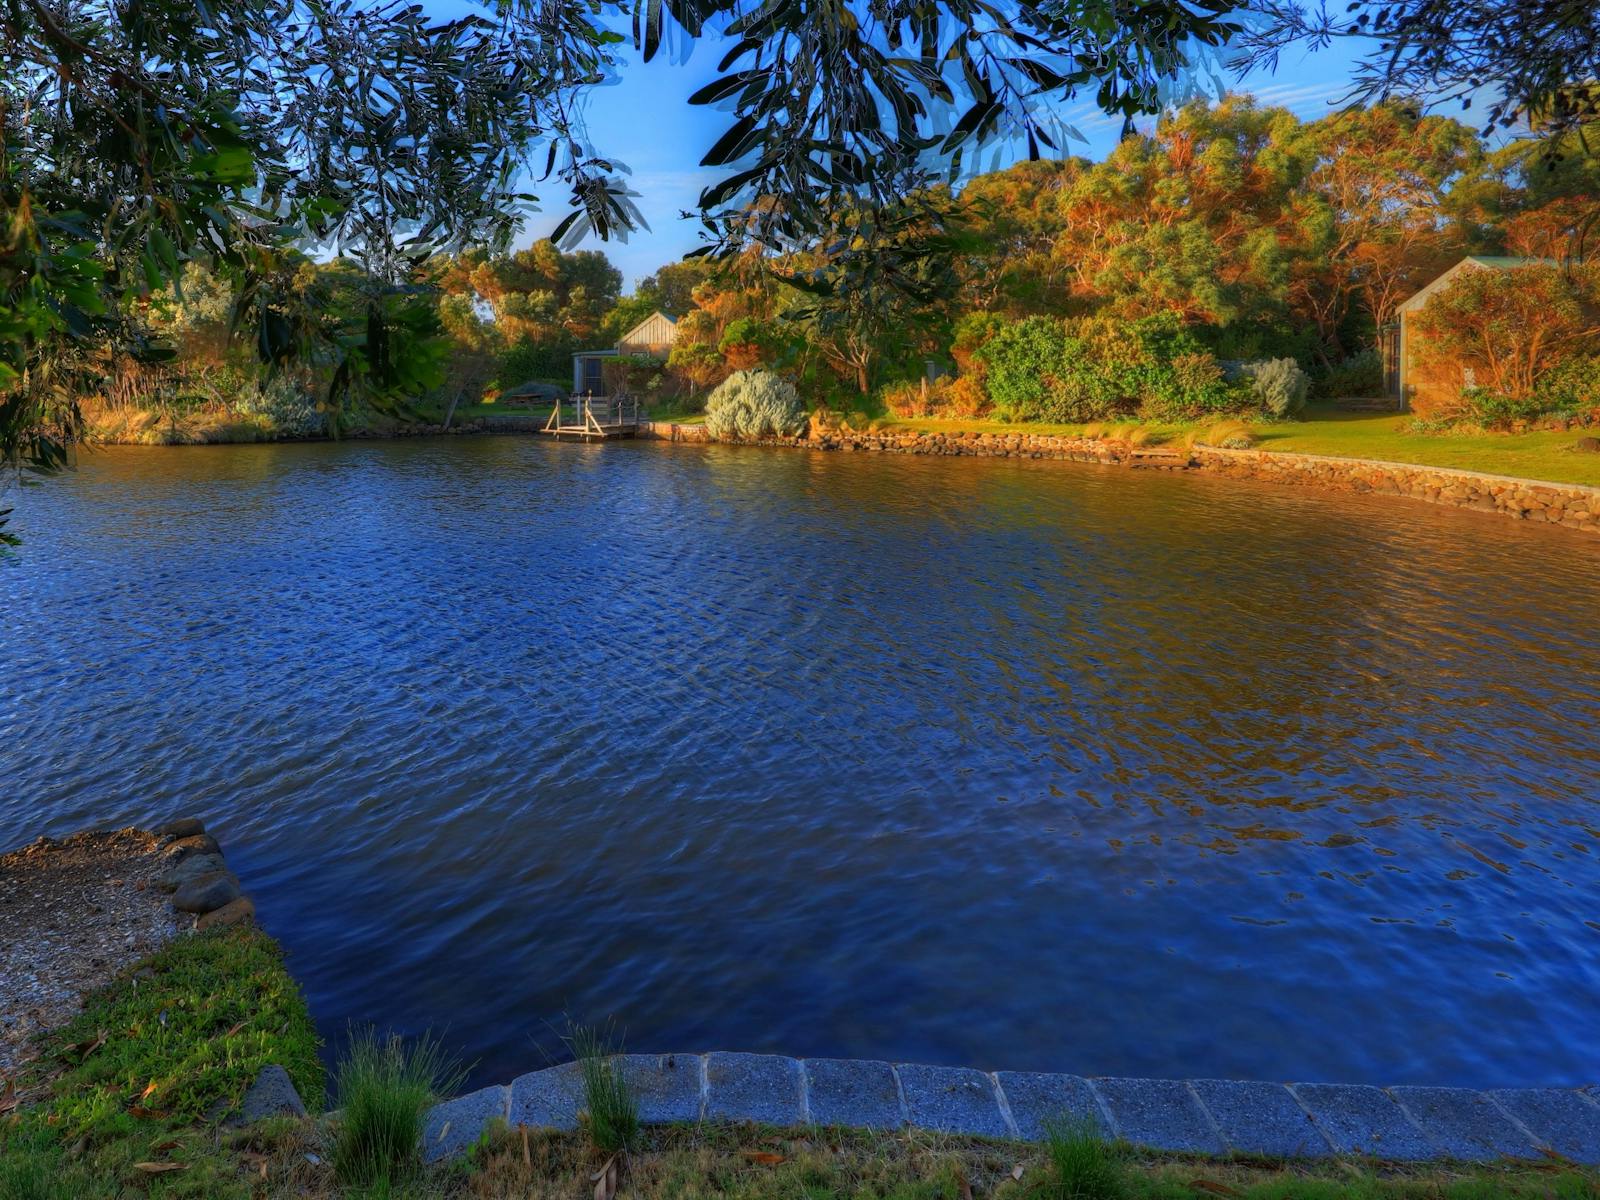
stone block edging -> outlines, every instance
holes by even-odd
[[[835,451],[971,457],[1050,459],[1149,469],[1204,470],[1224,476],[1342,491],[1382,494],[1600,533],[1600,487],[1540,481],[1454,468],[1267,450],[1234,450],[1206,447],[1178,450],[1161,447],[1146,448],[1088,438],[1020,433],[956,433],[831,431],[815,437],[766,438],[748,444]],[[676,442],[703,443],[716,441],[703,426],[645,422],[640,427],[640,437]]]
[[[1600,1164],[1600,1101],[1594,1088],[1473,1089],[1228,1081],[1102,1078],[839,1059],[797,1059],[779,1055],[715,1052],[703,1054],[625,1054],[618,1059],[646,1123],[751,1122],[782,1127],[835,1125],[880,1130],[908,1128],[968,1136],[1038,1142],[1053,1120],[1085,1121],[1103,1134],[1159,1151],[1214,1155],[1234,1153],[1289,1159],[1359,1155],[1396,1161],[1543,1159],[1552,1153],[1579,1163]],[[492,1121],[568,1130],[576,1128],[584,1100],[576,1063],[564,1063],[441,1103],[428,1112],[424,1128],[424,1155],[431,1162],[463,1154]]]

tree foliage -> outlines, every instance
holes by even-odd
[[[1550,265],[1537,264],[1505,270],[1471,269],[1462,271],[1428,301],[1410,322],[1419,369],[1471,373],[1460,383],[1520,402],[1532,396],[1542,379],[1564,360],[1600,348],[1600,268],[1590,264],[1567,272]]]
[[[1349,99],[1363,104],[1396,100],[1483,111],[1483,133],[1534,125],[1555,134],[1576,131],[1600,118],[1600,39],[1596,38],[1595,0],[1482,0],[1468,5],[1451,0],[1356,0],[1333,8],[1290,0],[1256,0],[1241,43],[1248,53],[1238,64],[1241,71],[1260,66],[1276,66],[1282,50],[1300,43],[1318,47],[1338,41],[1352,42],[1363,49]]]

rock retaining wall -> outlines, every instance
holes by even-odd
[[[1189,453],[1194,466],[1228,476],[1314,486],[1335,490],[1393,495],[1600,533],[1600,488],[1539,482],[1470,471],[1301,454],[1205,449]]]
[[[646,1124],[752,1121],[781,1127],[834,1126],[887,1130],[908,1128],[1023,1141],[1041,1141],[1048,1122],[1063,1119],[1087,1122],[1106,1136],[1165,1151],[1199,1154],[1232,1153],[1290,1159],[1361,1155],[1398,1161],[1548,1159],[1548,1151],[1577,1162],[1600,1163],[1600,1089],[1548,1088],[1483,1091],[1447,1088],[1099,1078],[878,1062],[719,1052],[707,1054],[622,1055],[618,1062]],[[423,1148],[430,1162],[462,1154],[492,1120],[533,1127],[576,1129],[584,1098],[578,1064],[568,1062],[437,1105],[426,1117]]]
[[[1203,470],[1227,476],[1350,492],[1372,492],[1563,526],[1592,533],[1600,531],[1600,488],[1526,480],[1463,470],[1302,454],[1202,447],[1188,450],[1136,446],[1087,438],[1025,434],[863,432],[839,431],[808,437],[762,439],[754,444],[852,452],[1065,460],[1150,469]],[[644,424],[640,436],[679,442],[713,442],[703,425]]]
[[[242,893],[238,878],[228,868],[219,845],[197,818],[189,817],[170,822],[156,831],[163,841],[161,852],[166,871],[156,880],[160,889],[171,894],[171,904],[180,913],[193,914],[194,928],[201,930],[255,920],[254,903]]]

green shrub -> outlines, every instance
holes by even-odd
[[[792,335],[775,323],[748,316],[735,318],[725,327],[717,345],[717,350],[731,370],[751,369],[761,365],[780,363],[793,355]]]
[[[1133,377],[1141,398],[1140,415],[1150,420],[1181,421],[1235,410],[1249,403],[1244,393],[1226,380],[1221,364],[1208,352],[1186,348],[1173,355],[1169,361],[1150,358],[1135,369]]]
[[[989,395],[1002,418],[1077,423],[1107,419],[1136,410],[1147,419],[1174,421],[1231,411],[1247,404],[1241,392],[1224,379],[1221,366],[1174,314],[1160,314],[1128,322],[1096,317],[1062,323],[1041,317],[1028,318],[999,330],[974,356],[985,369]]]
[[[1549,398],[1536,394],[1520,399],[1482,388],[1466,388],[1462,394],[1462,408],[1456,423],[1468,423],[1492,430],[1503,430],[1518,422],[1533,420],[1548,411]]]
[[[976,355],[993,337],[1007,327],[1006,319],[998,314],[982,310],[965,313],[953,326],[950,348],[951,356],[962,373],[972,370]]]
[[[395,1034],[380,1038],[370,1030],[353,1037],[345,1058],[335,1071],[337,1098],[342,1111],[335,1137],[333,1163],[338,1178],[347,1185],[362,1187],[385,1185],[408,1175],[419,1165],[423,1116],[438,1099],[457,1090],[465,1076],[433,1039],[425,1038],[409,1046]]]
[[[1313,383],[1313,393],[1320,398],[1374,397],[1384,394],[1384,373],[1381,355],[1376,349],[1369,348],[1346,357],[1341,363],[1335,365]]]
[[[1544,411],[1573,414],[1600,412],[1600,357],[1574,357],[1561,362],[1541,379],[1535,389],[1535,395],[1540,398]]]
[[[1255,403],[1267,415],[1280,419],[1296,414],[1303,408],[1309,393],[1311,379],[1293,358],[1279,358],[1243,363],[1238,369],[1239,375],[1248,382]]]
[[[326,432],[326,417],[318,408],[316,401],[289,376],[280,374],[273,377],[258,389],[246,389],[234,406],[243,415],[265,418],[276,432],[290,436],[308,436]]]
[[[1124,395],[1117,373],[1097,363],[1084,340],[1069,336],[1061,322],[1043,317],[1030,317],[999,329],[973,356],[984,369],[989,396],[1002,419],[1080,422],[1104,418],[1118,411]]]
[[[763,370],[747,370],[733,373],[711,393],[706,405],[706,425],[713,437],[758,438],[772,436],[792,436],[802,431],[806,424],[806,412],[792,383]]]

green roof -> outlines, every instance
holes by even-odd
[[[1397,312],[1402,313],[1416,311],[1438,289],[1468,263],[1491,269],[1510,269],[1534,265],[1559,265],[1559,260],[1549,258],[1508,256],[1468,255],[1440,274],[1399,305]]]

